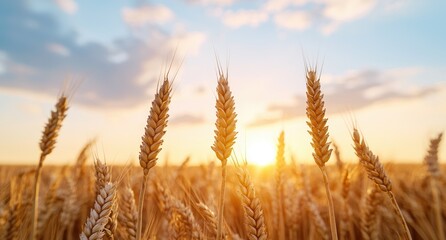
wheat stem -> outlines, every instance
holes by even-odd
[[[142,220],[143,214],[144,200],[144,196],[146,191],[147,179],[147,175],[143,176],[143,181],[141,186],[140,195],[139,193],[138,212],[137,230],[136,239],[139,240],[140,240],[142,236]]]
[[[410,234],[410,231],[406,222],[401,211],[394,195],[392,191],[387,191],[388,195],[392,203],[392,205],[398,217],[404,228],[404,234],[405,239],[409,240],[413,239],[412,238]]]
[[[333,199],[331,193],[329,185],[328,178],[325,166],[324,166],[320,168],[323,176],[325,188],[329,206],[329,219],[332,237],[333,240],[337,239],[336,220],[335,222],[334,206]]]
[[[441,210],[441,201],[439,191],[438,182],[436,178],[432,177],[431,176],[430,182],[431,180],[431,188],[433,200],[433,205],[435,214],[435,218],[436,226],[438,234],[437,236],[439,240],[443,240],[445,239],[443,227],[442,213]]]
[[[222,237],[223,216],[224,208],[225,193],[226,173],[226,163],[223,165],[222,163],[222,175],[220,191],[219,205],[219,209],[217,219],[217,239],[220,240]]]

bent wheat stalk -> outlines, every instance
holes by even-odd
[[[215,125],[216,127],[214,140],[215,139],[212,149],[215,153],[217,157],[221,162],[222,166],[222,174],[218,216],[217,221],[218,221],[217,230],[217,239],[220,240],[222,235],[223,216],[224,206],[225,192],[226,170],[227,160],[230,156],[232,152],[232,147],[235,142],[237,132],[235,131],[236,123],[235,103],[229,86],[227,73],[225,76],[222,70],[223,69],[219,68],[219,78],[217,88],[216,113],[216,117],[217,117]]]
[[[365,169],[367,173],[369,178],[379,187],[379,189],[387,194],[391,201],[394,209],[400,221],[404,228],[404,235],[405,239],[412,239],[410,233],[409,229],[405,220],[392,191],[392,184],[383,167],[378,157],[374,155],[365,142],[360,136],[358,130],[354,127],[352,137],[353,139],[355,152],[359,159],[361,164]]]
[[[309,120],[307,123],[310,128],[309,132],[312,137],[312,142],[311,144],[314,150],[313,157],[315,161],[322,173],[324,181],[326,193],[328,201],[330,226],[332,239],[337,240],[338,239],[333,200],[331,195],[325,163],[329,160],[332,150],[330,147],[330,142],[326,142],[329,136],[328,132],[327,119],[325,116],[325,108],[321,88],[320,79],[318,78],[316,69],[307,70],[306,79],[306,88],[307,104],[306,113]]]
[[[57,103],[55,106],[55,110],[51,111],[51,115],[46,125],[45,126],[39,146],[41,150],[41,154],[35,175],[34,188],[34,194],[32,226],[32,239],[36,239],[37,237],[38,208],[39,202],[39,194],[41,174],[43,163],[46,157],[52,152],[55,147],[56,142],[59,131],[62,126],[62,122],[66,116],[66,113],[68,109],[68,102],[67,97],[63,93],[59,98]]]

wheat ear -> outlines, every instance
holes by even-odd
[[[101,239],[106,235],[105,227],[110,220],[110,216],[114,205],[116,201],[116,189],[113,183],[108,182],[100,189],[98,193],[93,207],[90,212],[90,215],[86,222],[83,230],[80,236],[80,240],[92,240]]]
[[[330,144],[327,140],[329,136],[328,132],[327,119],[325,116],[325,104],[323,100],[324,95],[322,94],[320,80],[317,76],[316,70],[309,69],[311,70],[307,70],[306,79],[306,88],[307,104],[306,113],[309,120],[307,123],[310,128],[309,132],[312,137],[312,142],[311,144],[314,150],[313,157],[321,171],[323,176],[328,203],[329,211],[329,217],[332,240],[338,240],[337,232],[333,200],[331,195],[325,163],[329,160],[332,151],[330,148]]]
[[[341,158],[339,149],[338,145],[334,142],[332,144],[334,149],[334,153],[336,161],[336,165],[340,174],[342,175],[344,170],[344,165],[345,165]]]
[[[363,239],[368,240],[377,240],[379,231],[378,226],[378,206],[382,200],[380,197],[380,189],[375,185],[370,189],[368,190],[367,195],[362,214],[361,223],[361,228]]]
[[[402,224],[404,228],[404,237],[407,239],[412,239],[408,227],[400,209],[394,195],[392,191],[392,184],[389,178],[385,172],[383,166],[380,161],[378,157],[374,155],[365,142],[363,138],[362,140],[357,129],[354,127],[352,137],[353,139],[355,152],[359,159],[361,164],[365,169],[367,173],[369,178],[379,187],[379,189],[387,194],[391,201],[395,211]]]
[[[39,194],[41,174],[43,163],[47,155],[51,153],[55,147],[56,142],[59,131],[62,126],[62,122],[66,116],[66,113],[68,109],[68,101],[66,96],[63,93],[59,98],[55,106],[55,110],[52,111],[47,123],[45,126],[39,146],[41,151],[39,162],[37,168],[35,175],[34,190],[34,194],[32,226],[32,239],[36,240],[37,236],[38,209],[39,201]]]
[[[124,190],[120,192],[121,196],[120,209],[118,217],[120,226],[121,224],[125,228],[127,235],[127,239],[131,240],[135,240],[136,238],[136,234],[137,214],[138,216],[133,190],[129,187],[131,186],[126,186]]]
[[[235,103],[229,86],[227,73],[225,76],[219,67],[219,76],[217,88],[216,111],[216,117],[217,117],[215,125],[216,127],[214,140],[215,139],[212,149],[215,153],[217,157],[221,162],[222,166],[222,172],[221,187],[219,203],[217,237],[218,240],[220,240],[222,235],[223,216],[225,193],[226,171],[227,160],[231,155],[237,132],[235,131],[236,123]]]
[[[205,221],[205,229],[207,230],[208,234],[211,238],[216,238],[217,232],[217,221],[216,217],[214,213],[208,206],[201,202],[200,202],[196,204],[197,210],[203,218]]]
[[[106,183],[111,182],[111,178],[110,169],[106,164],[101,162],[100,159],[96,158],[94,162],[95,172],[96,181],[95,184],[96,189],[96,193],[98,193],[100,189],[102,189],[105,185]]]
[[[441,175],[441,173],[438,161],[438,151],[440,143],[442,139],[443,134],[441,133],[435,138],[431,139],[428,151],[426,156],[424,159],[425,164],[427,167],[430,178],[430,182],[433,200],[434,209],[435,215],[435,219],[437,231],[437,236],[439,240],[445,240],[445,237],[443,227],[443,222],[441,210],[441,204],[439,182]]]
[[[263,211],[260,201],[256,194],[251,178],[245,165],[243,166],[238,166],[237,174],[240,190],[240,194],[243,210],[244,208],[244,214],[245,224],[249,240],[267,240],[267,235]]]
[[[149,117],[148,115],[147,123],[140,147],[139,162],[143,170],[143,181],[141,185],[141,190],[139,194],[138,213],[137,232],[136,239],[140,240],[142,232],[142,222],[144,199],[149,171],[156,165],[158,153],[162,150],[161,146],[163,142],[162,138],[165,134],[169,116],[168,113],[171,97],[172,87],[167,75],[166,75],[162,84],[155,95],[155,98],[152,102]]]

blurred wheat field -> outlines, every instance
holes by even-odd
[[[445,167],[439,163],[438,154],[442,138],[442,133],[431,139],[426,151],[426,157],[417,164],[382,164],[380,159],[366,143],[365,139],[353,125],[351,144],[358,158],[357,164],[346,163],[342,158],[342,150],[329,142],[329,122],[326,117],[321,82],[315,69],[307,69],[307,114],[316,165],[304,165],[298,160],[285,157],[286,132],[278,133],[276,162],[275,166],[261,167],[249,164],[250,159],[238,159],[232,155],[232,147],[236,139],[237,112],[236,105],[229,86],[228,76],[219,65],[216,104],[215,142],[203,147],[211,146],[216,155],[215,159],[199,166],[190,166],[188,157],[179,165],[158,165],[158,153],[162,150],[163,136],[168,129],[169,105],[172,95],[172,82],[167,71],[153,99],[140,147],[139,166],[110,166],[90,150],[95,142],[87,142],[73,164],[61,167],[44,165],[44,161],[55,147],[68,109],[67,95],[61,95],[45,127],[40,143],[41,155],[37,166],[0,166],[0,239],[229,239],[445,239],[446,191]],[[420,146],[429,140],[420,139]]]
[[[214,162],[210,164],[194,167],[165,166],[157,167],[150,178],[146,199],[144,239],[172,239],[175,231],[186,231],[186,226],[180,230],[176,228],[178,223],[188,225],[196,224],[203,233],[202,239],[212,239],[214,228],[200,206],[204,204],[215,215],[219,179],[218,168]],[[42,239],[78,239],[95,199],[95,171],[92,165],[62,167],[48,166],[43,170],[41,199],[44,199],[39,213],[46,216],[42,228]],[[316,166],[300,166],[288,165],[284,171],[286,178],[284,199],[285,211],[286,239],[322,239],[317,232],[314,218],[308,208],[304,184],[308,184],[312,203],[318,211],[327,231],[328,218],[327,205],[323,190],[320,186],[322,179]],[[437,239],[435,229],[432,199],[427,175],[419,171],[420,165],[410,165],[393,164],[385,166],[393,180],[396,195],[410,228],[413,239]],[[1,239],[29,239],[30,230],[29,223],[23,220],[30,219],[30,188],[33,178],[34,168],[30,166],[2,166],[0,170],[1,188]],[[357,166],[345,166],[350,169],[349,186],[344,185],[342,173],[336,166],[329,166],[330,178],[334,180],[331,185],[340,235],[344,239],[364,239],[364,235],[367,206],[367,194],[372,185]],[[278,239],[277,203],[274,173],[273,167],[266,168],[250,167],[249,170],[258,196],[262,205],[268,239]],[[249,239],[245,225],[238,181],[235,168],[228,170],[228,196],[226,200],[225,223],[228,239]],[[133,167],[111,166],[112,181],[120,181],[118,188],[118,199],[119,211],[128,210],[124,206],[129,203],[126,196],[130,186],[134,195],[138,197],[141,176],[136,176],[140,169]],[[375,239],[398,239],[398,225],[389,202],[381,199],[372,210],[377,212],[371,220],[377,223],[374,227]],[[169,214],[176,214],[165,209],[162,204],[162,197],[167,197],[172,201],[177,202],[183,209],[174,210],[192,212],[194,223],[189,223],[179,216],[177,224],[169,221]],[[128,219],[122,216],[132,213],[123,213],[117,217],[117,229],[114,239],[133,239],[126,228]],[[442,190],[442,216],[446,218],[446,193]],[[305,170],[308,181],[303,180],[301,170]],[[82,171],[81,179],[76,179],[76,173]],[[441,186],[445,190],[446,182],[442,179]],[[77,181],[76,186],[69,186],[72,181]],[[192,238],[185,233],[186,239]],[[70,216],[66,221],[63,216]],[[344,198],[346,191],[348,196]]]

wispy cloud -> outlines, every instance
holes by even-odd
[[[413,68],[407,69],[397,69],[385,71],[366,70],[349,73],[345,75],[329,79],[329,81],[324,81],[324,75],[321,79],[325,96],[326,109],[329,114],[335,114],[347,111],[353,111],[368,107],[373,104],[385,101],[394,100],[406,100],[419,98],[439,91],[445,87],[440,85],[422,86],[418,86],[410,85],[409,79],[419,77],[419,69]],[[296,95],[292,103],[286,104],[275,103],[270,105],[267,109],[268,114],[262,114],[270,117],[261,117],[248,124],[252,127],[260,126],[305,116],[306,100],[305,96]],[[400,87],[405,85],[405,89]]]
[[[307,12],[299,11],[285,11],[278,14],[276,15],[274,19],[276,25],[282,28],[293,30],[304,30],[311,26],[311,16]]]
[[[158,24],[166,23],[174,19],[174,14],[168,7],[161,5],[146,5],[148,6],[143,6],[135,8],[125,8],[122,10],[122,14],[124,21],[129,25],[135,27],[140,27],[149,24],[157,23]]]
[[[263,8],[268,11],[271,12],[278,12],[286,9],[292,7],[302,6],[309,2],[309,0],[269,0],[264,4]]]
[[[185,0],[185,1],[190,3],[203,5],[220,6],[227,6],[231,5],[238,0]]]
[[[66,13],[70,14],[74,14],[77,12],[78,8],[77,3],[76,4],[75,0],[55,0],[55,2],[61,10],[65,12]]]
[[[275,25],[283,29],[298,31],[305,31],[309,26],[313,26],[321,32],[325,34],[330,34],[334,32],[345,23],[361,19],[371,14],[379,5],[385,12],[391,4],[384,0],[269,0],[263,3],[255,2],[246,3],[242,5],[239,1],[198,1],[187,1],[201,4],[206,7],[215,8],[217,5],[217,10],[213,11],[215,16],[221,19],[223,24],[232,28],[238,28],[246,26],[255,27],[268,22],[272,18]],[[404,4],[408,4],[407,1],[399,0],[397,5],[400,9]],[[211,2],[225,4],[207,4]]]
[[[61,56],[68,56],[70,55],[70,51],[64,46],[60,44],[56,43],[51,43],[47,44],[47,49],[51,52],[57,54]]]
[[[32,12],[23,1],[0,2],[0,32],[0,52],[2,52],[0,59],[0,89],[7,90],[21,90],[43,94],[55,95],[59,91],[67,77],[72,76],[76,78],[84,79],[75,97],[76,102],[93,107],[123,108],[135,106],[146,101],[147,91],[154,87],[160,73],[160,69],[177,46],[180,46],[179,52],[189,47],[193,51],[200,47],[205,38],[204,34],[197,32],[168,32],[155,26],[146,27],[141,37],[135,33],[114,41],[112,47],[93,42],[82,44],[77,44],[77,32],[61,31],[58,20],[48,14]]]
[[[324,8],[322,12],[324,17],[326,17],[329,21],[329,23],[323,27],[323,32],[327,34],[331,33],[337,29],[342,23],[352,21],[360,18],[365,16],[372,11],[374,7],[377,3],[377,0],[325,0]]]
[[[267,12],[260,10],[242,10],[234,11],[231,10],[224,12],[222,16],[224,24],[230,27],[237,28],[241,27],[242,26],[248,26],[255,27],[268,20],[269,16]]]

